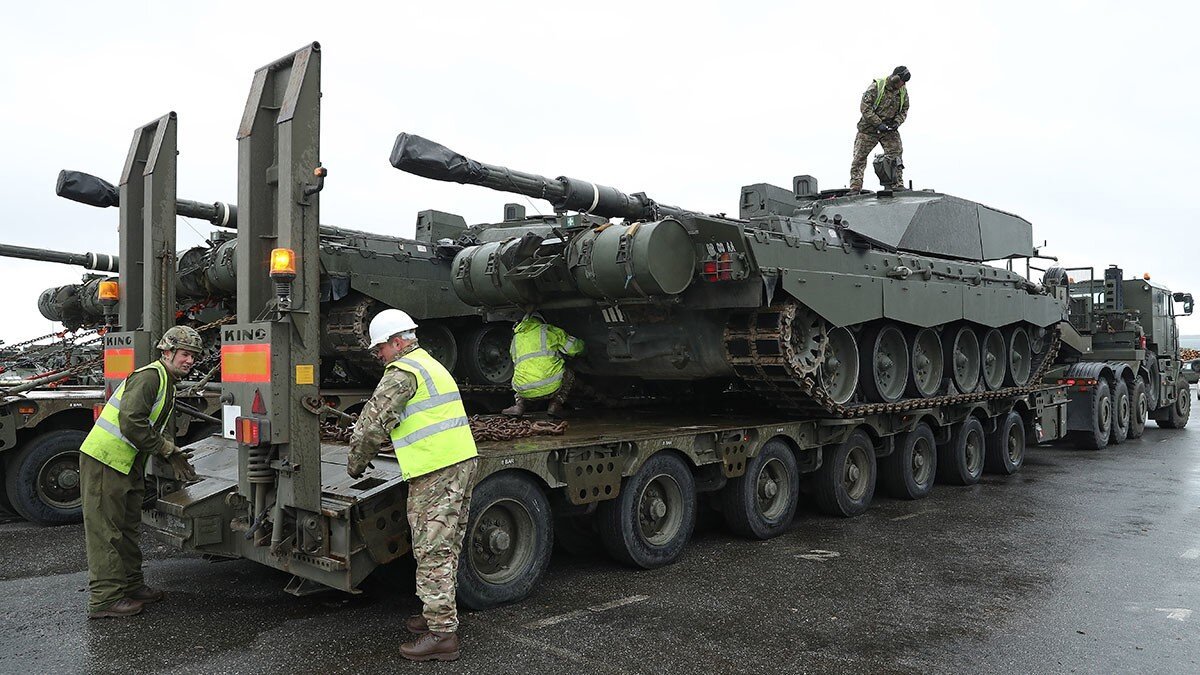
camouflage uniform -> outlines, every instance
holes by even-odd
[[[458,627],[456,604],[456,576],[469,513],[469,501],[478,459],[472,458],[409,480],[407,515],[411,531],[413,555],[417,563],[416,592],[424,605],[423,614],[431,631],[440,633],[455,632]],[[363,471],[384,445],[391,447],[389,434],[399,423],[405,407],[417,389],[416,378],[410,373],[389,367],[360,414],[350,441],[347,468],[356,473]],[[416,342],[395,357],[400,358],[417,348]]]
[[[889,86],[884,86],[881,98],[877,106],[876,101],[879,96],[878,86],[874,81],[863,94],[860,105],[861,117],[857,126],[857,133],[854,141],[850,181],[850,190],[861,190],[863,185],[863,176],[868,156],[877,145],[882,146],[885,154],[899,158],[903,152],[902,143],[898,128],[905,121],[910,103],[906,85],[894,89]],[[897,186],[902,185],[902,168],[897,167]],[[881,133],[878,128],[882,124],[887,124],[894,130]],[[903,102],[901,95],[904,91]]]

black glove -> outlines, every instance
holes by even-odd
[[[888,133],[894,129],[886,123],[881,123],[877,128],[878,133]]]

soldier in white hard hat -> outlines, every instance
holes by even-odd
[[[407,510],[412,536],[412,550],[417,563],[416,591],[423,604],[423,613],[406,619],[406,628],[419,636],[399,648],[406,659],[452,661],[459,657],[461,649],[455,600],[458,562],[468,516],[469,500],[477,463],[477,451],[455,380],[446,369],[417,343],[415,322],[404,311],[389,309],[378,314],[369,325],[370,349],[385,365],[384,374],[358,419],[350,442],[347,471],[351,477],[360,478],[385,441],[390,438],[403,477],[409,484]]]
[[[144,490],[144,465],[151,454],[167,459],[180,479],[193,482],[198,477],[188,461],[191,455],[180,450],[173,442],[175,384],[190,372],[203,346],[199,333],[187,326],[175,326],[166,331],[157,345],[162,358],[131,373],[113,392],[80,449],[80,483],[89,575],[88,618],[126,617],[141,613],[144,604],[163,600],[163,592],[145,585],[138,536]]]

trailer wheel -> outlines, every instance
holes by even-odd
[[[479,483],[472,492],[469,523],[464,538],[458,575],[457,598],[467,607],[479,610],[522,599],[528,595],[547,569],[553,544],[552,516],[548,500],[534,480],[523,474],[509,471],[496,474]]]
[[[1148,416],[1149,409],[1145,383],[1141,377],[1136,377],[1130,399],[1130,416],[1128,438],[1139,438],[1143,435]]]
[[[738,535],[765,540],[782,534],[792,522],[797,507],[799,488],[799,471],[794,453],[785,442],[776,439],[767,442],[758,455],[751,459],[744,475],[729,480],[721,492],[722,513],[729,528]]]
[[[938,481],[958,485],[973,485],[979,482],[984,468],[986,441],[983,427],[978,418],[971,416],[954,428],[950,442],[938,448]]]
[[[1075,432],[1077,440],[1083,447],[1091,449],[1102,449],[1108,445],[1112,424],[1112,404],[1109,385],[1106,380],[1101,380],[1091,389],[1090,410],[1090,427],[1088,431]]]
[[[82,502],[79,478],[79,448],[88,433],[77,430],[60,430],[50,432],[35,438],[10,458],[5,471],[5,481],[8,497],[14,510],[28,520],[40,525],[56,525],[82,522]]]
[[[628,565],[649,569],[669,564],[679,557],[695,526],[697,509],[693,475],[685,462],[677,455],[661,452],[650,457],[634,475],[626,479],[618,496],[599,505],[595,522],[605,548],[613,558]]]
[[[990,473],[1009,475],[1017,472],[1023,465],[1026,443],[1026,436],[1023,419],[1017,411],[1010,411],[1003,419],[999,421],[995,430],[987,439],[985,469]]]
[[[824,447],[822,462],[814,477],[813,492],[818,508],[826,514],[847,517],[857,516],[866,511],[874,495],[877,473],[877,465],[873,444],[867,433],[858,428],[841,444]]]
[[[1191,400],[1190,385],[1183,384],[1177,388],[1175,402],[1171,405],[1167,414],[1156,421],[1160,428],[1183,429],[1187,424],[1190,417]]]
[[[1118,379],[1113,390],[1112,421],[1110,436],[1110,444],[1118,445],[1124,442],[1128,437],[1131,418],[1131,406],[1128,385],[1124,380]]]
[[[928,495],[933,486],[937,468],[937,458],[936,443],[932,429],[926,422],[919,422],[913,430],[901,436],[897,443],[897,449],[890,455],[880,460],[880,479],[886,492],[894,498],[912,500],[919,499]]]

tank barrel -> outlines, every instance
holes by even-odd
[[[391,152],[390,161],[396,169],[434,180],[483,186],[499,191],[548,200],[559,212],[570,210],[612,218],[618,217],[633,220],[655,220],[665,216],[687,213],[684,209],[659,204],[642,193],[628,195],[614,188],[562,176],[552,179],[539,175],[475,161],[444,146],[414,134],[400,133]]]
[[[90,270],[96,270],[104,272],[119,272],[119,256],[99,253],[73,253],[4,244],[0,244],[0,257],[20,258],[45,262],[52,262],[80,266]]]
[[[96,176],[82,172],[70,170],[61,170],[56,183],[56,194],[61,197],[87,205],[102,208],[118,206],[120,193],[116,186]],[[205,203],[182,199],[177,199],[176,204],[177,215],[205,220],[216,226],[237,229],[237,209],[235,205],[229,205],[221,202]]]

